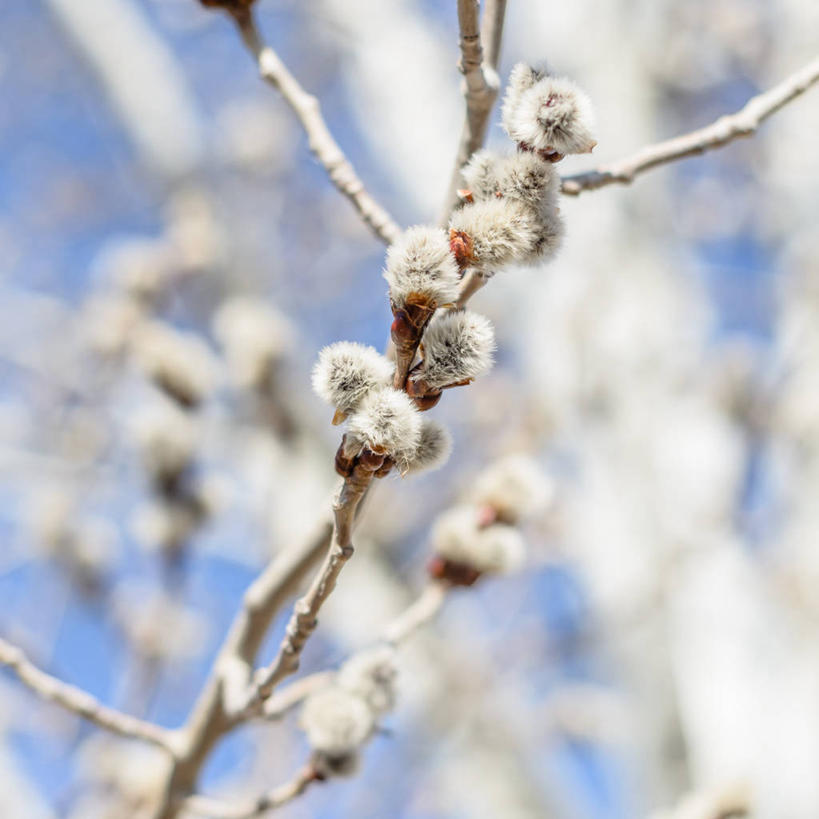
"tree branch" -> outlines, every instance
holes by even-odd
[[[250,819],[283,805],[302,794],[311,783],[317,780],[314,769],[308,764],[292,781],[283,785],[251,802],[239,804],[199,795],[192,795],[181,801],[181,808],[192,813],[220,819]],[[431,581],[407,608],[387,625],[382,634],[383,643],[397,645],[435,617],[442,607],[449,589],[447,585]],[[266,719],[277,719],[296,706],[311,694],[330,684],[336,675],[336,671],[320,671],[302,678],[270,697],[264,702],[263,713]]]
[[[296,681],[270,696],[264,703],[263,714],[266,720],[276,720],[281,718],[289,711],[313,693],[330,684],[336,675],[336,671],[328,670],[313,673]]]
[[[231,803],[200,795],[191,795],[183,800],[180,807],[188,812],[214,819],[249,819],[260,816],[269,811],[283,806],[302,794],[309,785],[319,780],[312,765],[307,765],[289,782],[279,786],[251,802],[245,803]]]
[[[0,665],[8,666],[17,676],[21,682],[43,699],[53,703],[99,726],[119,735],[148,742],[174,754],[172,733],[156,725],[131,716],[106,706],[84,690],[60,680],[39,669],[29,661],[22,650],[5,640],[0,639]]]
[[[464,76],[463,89],[466,105],[466,113],[461,135],[457,157],[446,199],[442,223],[446,223],[453,208],[457,202],[457,190],[463,186],[461,170],[473,153],[484,145],[489,117],[498,93],[499,83],[496,69],[499,56],[506,2],[502,0],[487,0],[484,16],[483,38],[487,45],[486,54],[482,46],[482,35],[479,23],[479,0],[457,0],[461,56],[459,67]]]
[[[387,244],[391,244],[400,233],[400,229],[387,211],[368,193],[353,167],[333,137],[323,118],[318,100],[304,89],[283,63],[274,50],[264,43],[249,9],[233,12],[242,39],[257,63],[261,77],[280,93],[299,119],[308,139],[310,150],[324,167],[331,181],[340,192],[350,200],[363,220],[375,235]]]
[[[296,548],[285,550],[276,556],[245,593],[242,605],[221,648],[205,687],[184,727],[180,732],[180,748],[169,773],[164,794],[153,816],[169,819],[176,816],[180,804],[177,797],[193,791],[199,771],[210,751],[222,736],[236,724],[226,708],[225,683],[237,676],[237,669],[244,666],[247,679],[271,621],[294,592],[306,574],[326,551],[330,543],[332,525],[328,516],[311,536]]]
[[[616,183],[629,184],[638,175],[654,167],[721,147],[738,138],[749,136],[755,133],[760,124],[788,103],[802,94],[819,80],[819,57],[808,64],[768,91],[750,99],[743,108],[731,115],[724,115],[708,126],[662,142],[644,147],[631,156],[590,171],[566,177],[562,181],[562,193],[570,195],[578,195],[585,190],[592,190]]]
[[[356,510],[373,478],[375,470],[361,460],[355,467],[351,476],[345,479],[334,505],[335,520],[332,545],[321,568],[305,595],[296,603],[278,652],[271,664],[256,673],[253,687],[240,716],[245,717],[256,712],[280,681],[298,669],[301,653],[307,641],[317,626],[317,615],[321,607],[332,592],[342,568],[353,554],[352,531]]]
[[[496,72],[500,57],[506,7],[506,0],[485,0],[481,31],[481,40],[483,47],[485,64]]]
[[[437,582],[430,582],[415,601],[402,613],[387,625],[383,633],[383,641],[394,646],[401,643],[422,626],[431,621],[440,610],[446,598],[450,586]]]

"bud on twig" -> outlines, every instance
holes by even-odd
[[[450,252],[446,235],[441,229],[417,226],[409,229],[389,248],[384,276],[390,285],[390,302],[394,317],[391,333],[396,352],[396,367],[394,381],[395,389],[403,389],[406,378],[415,356],[424,328],[438,307],[453,303],[458,296],[459,273],[458,267]]]

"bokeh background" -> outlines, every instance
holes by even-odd
[[[690,790],[747,787],[760,818],[807,819],[819,815],[819,318],[819,93],[814,90],[777,114],[751,139],[644,175],[629,188],[611,187],[563,201],[567,235],[560,257],[543,268],[504,271],[472,303],[496,323],[499,351],[494,372],[468,389],[452,392],[435,412],[455,434],[455,455],[438,474],[380,483],[360,533],[358,550],[304,655],[304,672],[332,666],[369,642],[422,585],[430,521],[460,497],[483,466],[509,452],[532,454],[551,481],[552,503],[528,526],[525,570],[453,595],[437,622],[400,652],[399,705],[368,749],[359,775],[314,789],[280,813],[287,817],[338,817],[631,819],[667,808]],[[384,249],[329,183],[288,107],[258,76],[227,20],[189,0],[40,0],[2,5],[0,33],[0,633],[21,645],[39,665],[116,706],[171,727],[183,723],[247,584],[270,557],[307,533],[326,510],[337,430],[309,388],[309,370],[319,348],[340,338],[384,346],[390,318],[381,271]],[[709,122],[794,71],[819,51],[819,6],[806,0],[578,0],[572,3],[510,0],[500,75],[520,60],[543,62],[575,78],[594,99],[600,124],[596,155],[562,162],[566,174]],[[462,122],[455,1],[260,0],[259,19],[266,36],[304,86],[319,97],[327,122],[368,187],[404,226],[439,218]],[[0,814],[13,819],[131,817],[145,807],[162,771],[152,750],[110,736],[32,697],[10,675],[0,674]],[[307,752],[294,720],[240,730],[219,745],[200,784],[208,793],[252,795],[287,778]],[[494,115],[488,144],[511,149]],[[263,656],[268,657],[284,626],[278,621]]]

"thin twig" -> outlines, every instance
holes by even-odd
[[[483,48],[485,64],[497,72],[500,57],[507,0],[485,0],[481,29],[481,40]]]
[[[379,204],[365,188],[353,167],[333,137],[324,120],[317,98],[306,92],[280,59],[274,50],[263,41],[251,13],[247,11],[233,13],[243,41],[257,62],[261,77],[278,91],[293,110],[307,135],[310,149],[325,169],[336,188],[351,201],[363,220],[376,236],[387,244],[393,243],[400,233],[400,228],[385,209]]]
[[[433,619],[441,609],[449,589],[447,585],[432,581],[426,585],[419,596],[384,628],[381,639],[383,643],[394,646],[403,642],[414,633]],[[336,676],[336,671],[319,671],[300,679],[273,695],[264,704],[263,714],[266,719],[279,719],[311,694],[329,685]]]
[[[343,567],[353,554],[352,529],[356,510],[372,480],[374,471],[360,461],[355,467],[351,476],[345,479],[334,504],[334,516],[335,520],[332,545],[321,568],[315,577],[308,591],[296,603],[279,650],[271,663],[256,673],[253,688],[241,716],[246,716],[254,712],[270,695],[280,681],[297,670],[303,648],[317,626],[317,616],[320,609],[335,587],[336,581]]]
[[[441,583],[431,581],[423,590],[419,597],[402,613],[387,625],[383,633],[383,639],[387,644],[396,645],[402,642],[422,626],[431,621],[440,610],[446,598],[449,587]]]
[[[104,705],[86,691],[62,681],[41,670],[29,661],[22,650],[5,640],[0,639],[0,665],[9,667],[25,685],[40,697],[61,707],[103,728],[122,736],[148,742],[174,754],[172,733],[152,723],[141,720]]]
[[[269,697],[264,704],[263,715],[267,720],[275,720],[280,718],[312,693],[329,685],[336,675],[336,671],[322,671],[311,674],[296,681]]]
[[[480,274],[474,269],[470,269],[464,275],[460,283],[458,298],[456,302],[456,307],[460,309],[465,308],[471,297],[486,285],[488,278]]]
[[[192,795],[185,798],[180,807],[187,812],[216,819],[251,819],[283,806],[299,796],[313,783],[319,780],[312,765],[307,765],[290,781],[279,786],[251,802],[245,803],[232,803],[201,795]]]
[[[738,138],[750,136],[756,132],[760,124],[789,102],[802,94],[819,80],[819,57],[771,89],[750,99],[743,108],[731,115],[724,115],[710,125],[672,139],[644,147],[633,155],[590,171],[566,177],[562,181],[562,193],[576,196],[585,190],[592,190],[616,183],[629,184],[638,175],[654,167],[721,147]]]
[[[488,44],[485,54],[482,45],[482,34],[479,19],[479,0],[457,0],[461,55],[459,67],[464,76],[463,86],[466,110],[456,161],[446,199],[442,223],[448,222],[450,214],[457,201],[457,190],[463,187],[461,170],[475,151],[481,148],[485,141],[489,118],[498,93],[499,85],[497,70],[506,4],[505,0],[494,0],[487,2],[484,14],[483,37]]]
[[[242,603],[201,694],[180,734],[180,747],[168,775],[163,795],[153,815],[162,819],[174,819],[180,807],[178,796],[194,791],[198,773],[212,749],[222,736],[236,724],[227,707],[224,682],[237,676],[237,668],[243,664],[249,673],[272,620],[298,587],[304,577],[327,550],[331,540],[332,524],[328,516],[302,544],[279,553],[246,591]]]

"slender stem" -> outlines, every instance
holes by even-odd
[[[383,640],[392,645],[398,645],[422,626],[428,623],[435,617],[442,607],[449,589],[447,585],[436,582],[431,582],[424,589],[419,597],[400,615],[396,618],[384,629]]]
[[[308,764],[294,776],[292,780],[279,786],[251,802],[243,803],[231,803],[201,795],[191,795],[184,799],[180,806],[187,812],[213,819],[251,819],[287,804],[302,794],[313,783],[319,781],[314,768]]]
[[[225,685],[231,679],[236,687],[240,666],[245,666],[245,679],[249,679],[250,671],[271,622],[330,544],[333,523],[327,517],[303,543],[279,553],[248,589],[203,690],[180,734],[180,750],[169,771],[164,793],[153,815],[162,819],[174,819],[180,807],[179,796],[190,793],[194,788],[199,771],[214,746],[236,723],[227,707],[231,698],[226,696]]]
[[[476,270],[470,269],[465,273],[460,285],[459,296],[455,306],[458,308],[464,308],[471,297],[483,287],[484,287],[488,280],[485,276],[480,275]]]
[[[265,719],[275,720],[280,718],[299,703],[316,691],[329,685],[335,677],[335,671],[322,671],[311,674],[296,681],[270,696],[264,704],[263,712]]]
[[[9,667],[17,676],[20,681],[40,697],[61,707],[99,726],[122,736],[142,740],[157,746],[170,753],[174,753],[173,733],[154,724],[141,720],[106,706],[84,690],[64,682],[42,671],[29,661],[22,650],[5,640],[0,639],[0,664]]]
[[[499,57],[506,3],[505,0],[494,0],[487,2],[484,14],[483,33],[486,51],[482,45],[482,35],[479,17],[479,0],[457,0],[461,57],[459,67],[464,76],[463,86],[466,109],[456,160],[442,215],[441,223],[446,224],[453,208],[458,201],[457,190],[463,187],[461,170],[475,151],[484,145],[490,115],[498,93],[497,61]]]
[[[497,72],[500,57],[507,0],[485,0],[481,30],[481,39],[483,47],[485,64]]]
[[[279,92],[297,116],[307,136],[310,149],[327,172],[331,181],[342,194],[349,199],[363,220],[375,235],[387,244],[391,244],[400,233],[400,228],[388,213],[369,193],[350,162],[335,140],[324,119],[317,98],[306,92],[272,48],[264,43],[250,10],[233,13],[243,41],[257,62],[261,77]]]
[[[769,90],[750,99],[743,108],[731,115],[724,115],[710,125],[671,139],[644,147],[632,155],[621,160],[603,165],[593,170],[566,177],[562,181],[562,192],[569,195],[579,195],[582,191],[597,189],[612,184],[629,184],[638,175],[652,168],[721,147],[741,137],[746,137],[755,133],[760,124],[788,103],[805,92],[819,80],[819,57]]]
[[[333,591],[340,572],[353,553],[352,530],[356,510],[373,478],[374,470],[360,461],[355,467],[351,476],[345,479],[334,505],[335,520],[332,544],[323,564],[305,595],[297,601],[278,651],[271,664],[257,672],[254,685],[241,716],[246,716],[258,710],[261,705],[271,694],[278,682],[298,670],[302,650],[318,624],[317,615],[323,604]]]

